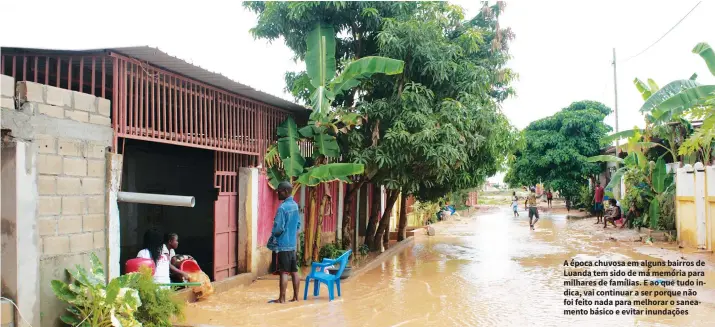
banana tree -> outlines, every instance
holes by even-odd
[[[688,114],[695,119],[705,119],[699,131],[689,137],[679,149],[678,154],[685,155],[701,152],[705,163],[710,161],[713,143],[711,136],[715,131],[715,85],[702,85],[695,81],[697,75],[693,74],[689,80],[677,80],[670,83],[662,89],[655,92],[647,100],[641,108],[641,112],[648,112],[657,120],[668,120]],[[693,48],[692,52],[699,55],[705,62],[711,74],[715,77],[715,53],[708,43],[699,43]]]
[[[379,73],[389,75],[401,74],[404,65],[403,61],[378,56],[365,57],[348,63],[340,73],[336,72],[335,48],[336,44],[334,27],[327,25],[318,24],[307,35],[307,50],[305,59],[307,73],[310,83],[305,86],[311,94],[311,106],[313,111],[306,126],[299,128],[292,118],[287,119],[277,128],[278,142],[269,148],[266,158],[270,186],[275,188],[281,180],[290,180],[294,187],[294,192],[301,186],[311,187],[309,195],[310,210],[306,217],[305,262],[318,259],[323,218],[332,207],[328,183],[336,180],[350,183],[350,176],[359,175],[364,172],[363,164],[347,163],[335,163],[340,159],[341,155],[336,136],[360,124],[363,118],[356,114],[330,108],[336,96],[359,85],[362,80]],[[299,142],[305,142],[313,146],[313,156],[307,160],[300,153]],[[317,187],[321,185],[325,189],[317,211]]]
[[[667,201],[666,196],[673,196],[672,191],[675,187],[673,175],[667,173],[665,162],[661,156],[656,162],[648,161],[645,153],[649,147],[645,142],[640,142],[642,136],[636,131],[629,139],[625,146],[629,154],[624,159],[609,155],[600,155],[587,158],[587,162],[615,162],[624,165],[613,174],[605,190],[611,190],[620,184],[624,178],[627,183],[631,182],[627,189],[625,203],[630,206],[640,206],[646,209],[639,212],[643,212],[641,223],[649,223],[652,229],[658,227],[658,223],[661,216],[661,202]]]

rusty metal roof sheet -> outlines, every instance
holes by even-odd
[[[9,50],[28,52],[60,52],[68,54],[90,52],[114,52],[143,61],[156,66],[225,90],[272,105],[279,108],[295,112],[304,112],[310,109],[303,106],[270,94],[255,89],[249,86],[233,80],[219,73],[213,72],[166,53],[157,48],[153,48],[148,46],[135,46],[128,47],[76,50],[48,49],[32,48],[2,47],[2,52]]]

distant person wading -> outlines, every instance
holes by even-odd
[[[525,202],[525,206],[528,211],[529,217],[530,226],[531,230],[535,230],[534,226],[539,221],[539,215],[537,207],[537,197],[535,192],[535,188],[532,187],[528,196]],[[537,219],[533,220],[534,216]]]

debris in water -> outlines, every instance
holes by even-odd
[[[435,231],[433,227],[431,226],[427,226],[427,232],[428,236],[433,236],[435,235]]]
[[[193,291],[196,295],[198,300],[204,299],[210,295],[214,293],[214,289],[209,277],[202,271],[188,273],[190,282],[200,282],[202,286],[196,286],[192,288]]]

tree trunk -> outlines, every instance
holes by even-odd
[[[364,243],[368,245],[372,249],[372,243],[376,232],[377,226],[379,220],[380,200],[381,202],[380,186],[373,184],[372,186],[373,190],[372,195],[372,199],[370,217],[366,230],[365,240]]]
[[[348,189],[344,198],[343,214],[342,239],[343,237],[342,244],[345,249],[353,249],[353,242],[352,237],[354,233],[354,228],[353,230],[354,223],[352,222],[353,218],[351,215],[352,213],[351,209],[353,197],[362,186],[364,182],[362,181],[353,184],[348,184]],[[359,217],[355,217],[356,221]],[[354,251],[358,250],[355,247]],[[359,199],[358,204],[359,206]]]
[[[317,196],[317,192],[315,188],[309,188],[309,211],[306,216],[304,239],[304,244],[303,261],[306,266],[311,264],[311,255],[313,252],[313,240],[315,232],[315,227],[317,208],[316,198]]]
[[[370,247],[372,251],[378,251],[380,248],[380,242],[383,238],[385,234],[389,232],[389,220],[393,206],[397,199],[397,195],[399,194],[399,190],[390,190],[385,209],[379,222],[376,234],[374,238]]]
[[[400,209],[398,227],[398,232],[397,241],[401,241],[406,238],[407,216],[406,210],[407,200],[407,194],[402,194],[400,202]]]
[[[321,202],[320,208],[318,212],[318,217],[316,227],[314,233],[315,234],[312,255],[313,261],[319,261],[319,252],[321,245],[321,241],[322,227],[323,219],[326,214],[326,209],[330,208],[330,214],[332,214],[332,205],[331,201],[330,190],[327,183],[323,183],[324,189],[323,196]]]

